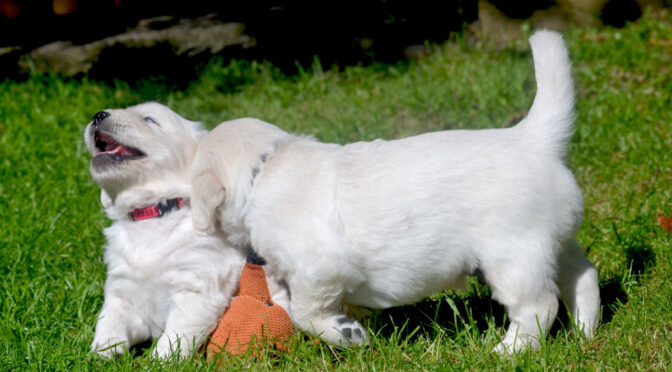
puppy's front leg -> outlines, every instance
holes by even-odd
[[[332,344],[345,347],[355,344],[368,344],[367,331],[359,322],[350,318],[340,311],[342,289],[326,288],[311,286],[298,286],[294,283],[291,287],[291,299],[290,305],[292,321],[304,331],[319,337]]]
[[[271,299],[277,304],[281,306],[291,317],[290,300],[290,295],[288,286],[284,279],[272,265],[266,264],[264,267],[265,274]]]
[[[217,306],[202,295],[195,292],[182,292],[175,295],[166,323],[165,329],[158,341],[154,352],[157,357],[162,358],[167,358],[173,353],[179,351],[180,357],[188,357],[196,350],[210,333],[214,330],[221,315],[226,306],[223,307]]]
[[[106,296],[104,304],[97,321],[94,339],[91,346],[92,351],[108,358],[121,354],[129,347],[136,343],[151,338],[150,329],[136,316],[132,313],[127,305],[127,300],[116,296]]]

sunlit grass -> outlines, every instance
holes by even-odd
[[[222,120],[248,116],[258,117],[295,132],[313,134],[321,140],[340,143],[377,138],[394,138],[449,128],[475,129],[509,126],[525,114],[535,93],[532,61],[528,50],[479,48],[460,41],[440,46],[424,61],[337,69],[318,64],[294,76],[286,76],[269,64],[237,61],[226,64],[214,60],[186,90],[180,91],[147,81],[133,88],[122,82],[109,86],[91,81],[37,75],[24,82],[0,82],[0,361],[0,370],[141,370],[160,368],[172,370],[209,370],[215,367],[201,359],[160,363],[143,356],[143,349],[114,361],[104,361],[89,353],[96,316],[102,303],[102,285],[105,273],[102,261],[103,227],[108,225],[98,201],[98,190],[87,173],[89,157],[81,139],[84,125],[99,110],[158,99],[183,115],[212,127]],[[571,145],[569,162],[584,193],[587,214],[578,238],[598,268],[603,289],[603,323],[595,339],[583,341],[565,330],[569,321],[559,322],[540,350],[506,358],[489,352],[503,335],[504,310],[489,299],[489,290],[473,281],[466,291],[450,291],[409,307],[375,312],[369,317],[372,339],[370,346],[343,350],[298,335],[289,354],[268,353],[262,360],[244,358],[228,366],[232,369],[385,370],[420,370],[424,369],[467,370],[664,370],[671,367],[672,351],[670,235],[655,224],[657,212],[672,216],[672,70],[672,25],[669,12],[656,18],[649,15],[623,29],[573,30],[566,34],[577,82],[577,131]]]

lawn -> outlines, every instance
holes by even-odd
[[[198,80],[183,89],[153,81],[105,84],[87,79],[67,79],[55,76],[33,76],[22,82],[0,81],[0,353],[0,370],[212,370],[213,366],[201,358],[160,362],[148,358],[144,348],[110,362],[89,353],[97,313],[101,307],[104,276],[102,228],[109,225],[100,205],[98,189],[88,175],[89,156],[82,141],[83,128],[96,111],[158,99],[186,117],[213,126],[224,120],[252,115],[291,131],[313,134],[321,140],[341,143],[379,138],[391,139],[440,129],[472,129],[510,126],[526,114],[535,92],[531,55],[525,43],[504,48],[470,44],[460,37],[449,43],[431,46],[434,52],[424,61],[337,68],[316,64],[291,77],[264,63],[214,61],[203,69]],[[262,360],[242,357],[229,368],[328,370],[664,370],[672,368],[672,236],[657,224],[658,214],[672,216],[672,19],[670,11],[648,15],[624,28],[574,29],[565,34],[574,64],[578,95],[576,131],[570,146],[569,164],[583,191],[587,213],[578,238],[599,270],[603,305],[602,322],[595,339],[583,341],[566,331],[567,317],[562,317],[540,350],[505,357],[489,352],[504,335],[505,312],[489,298],[489,289],[473,281],[466,290],[444,292],[413,306],[374,312],[368,319],[372,337],[370,346],[343,350],[297,335],[289,353],[276,355],[269,351]]]

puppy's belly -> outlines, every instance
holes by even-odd
[[[344,301],[356,305],[374,308],[385,308],[410,304],[415,303],[430,295],[440,292],[447,289],[463,288],[467,274],[459,272],[452,275],[447,273],[429,278],[404,278],[382,277],[377,280],[372,280],[359,286],[353,291],[345,294]]]

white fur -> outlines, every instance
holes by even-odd
[[[121,110],[107,110],[111,115],[99,126],[119,142],[142,150],[147,156],[141,159],[127,161],[102,167],[91,165],[91,174],[102,190],[101,199],[107,215],[114,223],[104,231],[107,241],[104,258],[107,268],[104,305],[98,318],[92,350],[106,356],[118,354],[133,344],[152,338],[158,338],[154,354],[164,358],[179,349],[181,357],[190,355],[214,329],[233,295],[244,263],[244,250],[232,248],[223,233],[206,236],[192,230],[190,205],[167,213],[163,217],[133,222],[129,217],[129,212],[176,197],[187,198],[191,192],[187,177],[187,170],[197,146],[197,141],[206,133],[200,124],[185,120],[164,106],[154,103],[148,103]],[[96,126],[92,122],[86,128],[85,139],[89,151],[94,155],[100,152],[95,146],[93,136]],[[155,123],[145,121],[149,116]]]
[[[572,131],[574,95],[567,50],[560,34],[541,30],[530,39],[535,63],[538,91],[529,115],[513,128],[476,131],[443,131],[392,141],[376,140],[345,145],[325,144],[292,135],[257,119],[243,119],[222,123],[201,141],[191,170],[194,227],[200,231],[215,231],[215,224],[226,231],[233,231],[238,245],[250,242],[267,261],[270,268],[290,285],[292,320],[302,329],[341,346],[368,341],[363,326],[339,312],[341,302],[381,308],[412,303],[441,290],[462,285],[465,277],[479,270],[492,289],[494,298],[506,306],[511,324],[503,341],[495,349],[503,353],[538,346],[540,338],[548,331],[558,311],[558,296],[566,301],[578,326],[590,337],[598,322],[600,301],[596,271],[574,239],[583,215],[582,197],[574,177],[563,161]]]

